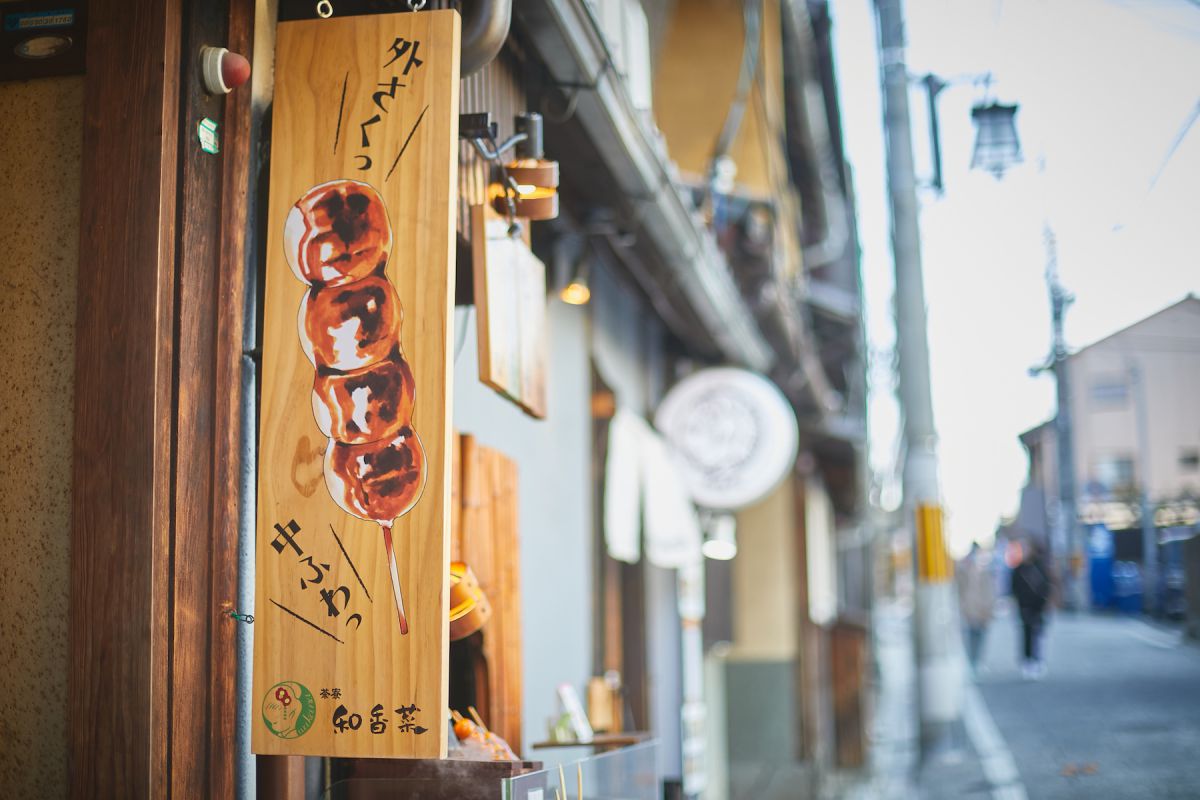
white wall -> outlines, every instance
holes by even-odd
[[[1076,469],[1081,488],[1098,477],[1097,468],[1102,460],[1123,456],[1132,458],[1141,484],[1136,415],[1136,395],[1130,377],[1131,366],[1140,372],[1147,419],[1151,499],[1176,498],[1184,489],[1200,493],[1200,470],[1188,470],[1179,463],[1183,450],[1200,450],[1200,302],[1190,301],[1174,306],[1078,353],[1069,361],[1074,395]],[[1100,403],[1092,392],[1100,383],[1114,387],[1125,386],[1124,397]]]
[[[548,766],[585,755],[577,749],[529,751],[528,744],[545,738],[545,723],[557,713],[556,686],[564,682],[574,685],[582,698],[593,666],[592,640],[593,606],[590,371],[592,354],[623,408],[649,417],[663,391],[663,329],[638,296],[596,262],[591,273],[592,303],[583,308],[550,302],[547,337],[550,344],[547,420],[535,421],[478,381],[475,311],[456,309],[456,333],[467,331],[455,367],[454,426],[515,460],[519,468],[523,651],[523,737],[527,755],[545,761]],[[681,775],[681,645],[675,571],[646,567],[647,680],[650,697],[650,730],[660,741],[660,768],[667,777]]]
[[[469,315],[465,339],[455,363],[453,423],[460,432],[474,434],[481,444],[497,449],[517,462],[519,472],[521,559],[521,604],[523,647],[523,739],[527,756],[534,756],[527,745],[545,738],[546,720],[557,714],[556,686],[568,682],[583,694],[592,666],[592,609],[590,449],[590,380],[586,310],[554,301],[549,305],[547,335],[549,344],[548,413],[546,421],[536,421],[478,381],[475,309],[456,309],[456,333],[461,332],[464,315]]]
[[[592,272],[593,309],[592,346],[597,369],[614,393],[618,407],[650,419],[664,391],[663,334],[661,325],[636,293],[601,264],[596,263]],[[647,690],[649,698],[649,730],[659,741],[659,764],[664,778],[679,778],[682,773],[682,729],[680,706],[683,698],[681,625],[676,594],[677,571],[654,567],[647,562],[644,571]],[[625,625],[635,625],[635,621],[626,620]]]

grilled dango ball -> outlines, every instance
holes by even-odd
[[[401,306],[393,286],[384,275],[373,275],[364,279],[342,286],[314,287],[307,292],[300,308],[299,321],[301,344],[309,358],[319,369],[345,371],[357,370],[387,358],[399,345],[402,314]]]
[[[392,235],[384,203],[376,190],[366,183],[348,180],[337,180],[313,187],[295,203],[286,220],[284,231],[285,254],[291,269],[301,281],[314,286],[336,286],[360,280],[386,264],[392,243]]]
[[[410,510],[419,498],[424,485],[426,473],[423,448],[412,428],[406,424],[395,436],[361,445],[347,445],[331,439],[327,449],[324,473],[331,496],[343,510],[361,519],[387,524]]]
[[[396,350],[391,357],[362,369],[349,372],[318,372],[313,385],[313,411],[322,434],[345,444],[364,444],[397,434],[411,419],[414,397],[413,376],[407,363]]]

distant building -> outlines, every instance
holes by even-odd
[[[1113,529],[1138,527],[1140,494],[1143,484],[1147,484],[1157,527],[1193,525],[1200,516],[1200,367],[1200,299],[1190,296],[1071,355],[1067,361],[1072,395],[1076,496],[1082,521],[1103,522]],[[1054,420],[1050,420],[1019,435],[1030,457],[1030,472],[1014,527],[1017,533],[1042,538],[1052,529],[1059,484]],[[1146,442],[1140,442],[1139,414],[1144,414]]]

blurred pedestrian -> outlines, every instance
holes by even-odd
[[[1052,574],[1046,559],[1044,548],[1037,542],[1031,542],[1021,563],[1013,571],[1011,577],[1011,590],[1018,607],[1023,635],[1023,650],[1022,675],[1028,679],[1040,679],[1045,672],[1041,641],[1045,623],[1045,615],[1053,590]]]
[[[965,627],[968,663],[972,674],[976,674],[988,626],[992,619],[995,595],[990,553],[982,549],[977,543],[973,543],[970,552],[960,563],[957,573],[960,607]]]

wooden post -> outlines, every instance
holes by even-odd
[[[199,89],[198,42],[212,39],[250,56],[254,3],[244,0],[192,5],[186,13],[178,0],[165,2],[100,0],[89,4],[77,330],[70,609],[69,748],[72,797],[232,796],[233,655],[234,621],[223,612],[235,598],[239,416],[236,412],[243,304],[242,261],[249,154],[249,90],[225,98],[207,96]],[[201,153],[193,122],[205,116],[217,121],[223,135],[221,154]]]
[[[305,767],[305,758],[301,756],[260,756],[257,760],[257,795],[265,800],[305,800],[306,794]]]
[[[176,175],[180,11],[178,2],[99,0],[89,4],[89,40],[85,94],[81,231],[76,344],[75,413],[71,557],[69,709],[77,724],[69,725],[71,795],[82,798],[105,792],[132,798],[168,796],[170,700],[169,647],[169,571],[172,522],[170,504],[174,285]],[[120,125],[112,112],[121,108]]]
[[[868,666],[868,627],[865,620],[842,617],[834,625],[831,632],[831,683],[835,724],[835,761],[839,768],[860,768],[866,763],[868,714],[865,703]]]

